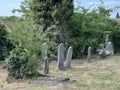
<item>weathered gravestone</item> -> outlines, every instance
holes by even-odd
[[[47,57],[47,51],[48,47],[46,41],[44,44],[43,42],[42,54],[42,59],[44,59],[44,57]]]
[[[70,46],[67,52],[66,63],[66,67],[69,68],[71,67],[71,61],[73,52],[73,48]]]
[[[113,55],[114,50],[113,52],[113,46],[111,42],[108,42],[108,49],[106,51],[106,55]]]
[[[108,42],[109,50],[109,51],[113,51],[113,46],[111,42]]]
[[[113,47],[111,42],[109,42],[109,34],[106,34],[105,43],[105,49],[106,55],[112,55],[113,53]]]
[[[49,62],[48,57],[45,57],[44,60],[44,73],[47,74],[49,73]]]
[[[58,63],[57,65],[59,66],[57,66],[58,70],[62,70],[64,67],[64,48],[65,50],[64,45],[62,42],[58,47],[58,61],[57,59]]]
[[[90,63],[91,61],[91,47],[89,47],[88,50],[87,58],[87,62]]]
[[[108,45],[109,39],[109,34],[106,34],[105,41],[105,49],[108,50],[109,50],[109,43]]]

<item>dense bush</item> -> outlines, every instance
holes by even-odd
[[[11,78],[19,79],[24,78],[28,78],[36,74],[38,66],[38,62],[37,57],[35,54],[31,54],[33,53],[23,47],[18,47],[14,48],[10,53],[10,55],[9,58],[6,60],[7,62],[8,69],[7,67],[8,71],[8,80],[13,79]]]
[[[10,49],[11,50],[12,49],[12,45],[7,38],[7,35],[8,33],[6,29],[5,25],[4,25],[0,23],[0,60],[4,60],[7,56]]]
[[[102,59],[106,59],[107,58],[106,51],[105,53],[104,49],[100,55],[101,60]]]
[[[87,50],[90,45],[92,48],[93,53],[96,53],[96,51],[99,47],[100,49],[100,43],[104,43],[105,39],[104,37],[106,32],[111,32],[111,23],[108,21],[112,21],[108,18],[109,16],[109,14],[110,10],[108,9],[103,8],[105,7],[100,6],[95,9],[91,10],[92,9],[86,9],[83,7],[79,7],[76,9],[76,13],[74,13],[74,14],[71,21],[70,22],[68,26],[69,26],[69,35],[70,39],[67,40],[68,43],[73,46],[74,54],[73,52],[73,57],[75,58],[79,58],[87,54]]]
[[[116,30],[112,32],[112,40],[114,47],[114,52],[116,53],[120,53],[120,29],[118,30]]]
[[[40,59],[41,55],[41,45],[43,42],[44,38],[42,36],[44,35],[40,35],[39,32],[34,31],[34,29],[32,25],[33,25],[32,22],[25,20],[21,19],[22,20],[16,20],[16,21],[15,25],[11,26],[12,30],[13,31],[9,33],[8,38],[14,46],[14,48],[10,53],[9,57],[7,58],[8,74],[9,72],[8,77],[8,79],[12,77],[13,78],[19,79],[20,78],[26,78],[34,75],[38,68],[38,59]]]

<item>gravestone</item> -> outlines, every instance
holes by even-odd
[[[47,57],[45,57],[44,60],[44,73],[47,74],[49,73],[49,61]]]
[[[108,50],[111,51],[113,51],[113,47],[111,42],[108,42],[108,46],[109,46]]]
[[[108,45],[109,38],[109,34],[106,34],[105,41],[105,49],[108,50],[109,50],[109,43]]]
[[[113,55],[114,49],[113,51],[113,46],[111,42],[108,42],[108,50],[110,53],[110,55]]]
[[[43,43],[42,53],[42,57],[44,60],[44,57],[47,57],[47,51],[48,47],[46,41],[45,43]]]
[[[71,67],[71,61],[73,52],[73,48],[70,46],[67,52],[66,63],[66,67],[69,68]]]
[[[65,50],[64,45],[62,42],[58,47],[58,54],[57,58],[58,56],[57,60],[58,58],[57,62],[58,60],[57,66],[58,70],[62,70],[64,67],[64,48]]]
[[[114,50],[113,52],[113,46],[111,42],[109,42],[109,34],[106,34],[105,43],[105,51],[107,55],[113,55]]]
[[[91,61],[91,47],[89,47],[88,50],[87,61],[89,64]]]

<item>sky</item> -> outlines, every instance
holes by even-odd
[[[11,10],[16,9],[18,9],[20,6],[22,0],[1,0],[0,5],[0,16],[11,16],[16,15],[20,16],[18,13],[14,14],[11,12]]]
[[[16,9],[18,9],[20,7],[21,1],[24,1],[22,0],[1,0],[0,5],[0,16],[11,16],[15,15],[20,16],[20,14],[16,13],[17,14],[12,13],[11,10]],[[100,0],[74,0],[74,5],[75,7],[78,6],[78,2],[81,3],[79,5],[81,5],[85,7],[86,8],[90,7],[89,6],[94,4],[95,5],[93,6],[98,5],[100,4]],[[116,6],[120,6],[120,0],[103,0],[104,2],[105,7],[107,8],[111,8]],[[120,8],[119,10],[113,13],[111,13],[111,17],[114,18],[116,14],[116,12],[119,12],[120,14]]]

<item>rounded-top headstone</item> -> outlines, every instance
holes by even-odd
[[[66,67],[69,68],[71,67],[71,63],[73,51],[73,49],[71,45],[68,49],[67,53],[66,62]]]
[[[64,44],[62,42],[58,47],[58,70],[60,70],[64,68]]]
[[[43,54],[42,52],[43,56],[42,54],[43,59],[45,57],[47,57],[47,52],[48,46],[46,42],[44,43],[43,44],[43,49],[42,50]]]
[[[87,61],[88,62],[92,61],[91,60],[91,47],[89,47],[88,50]]]

